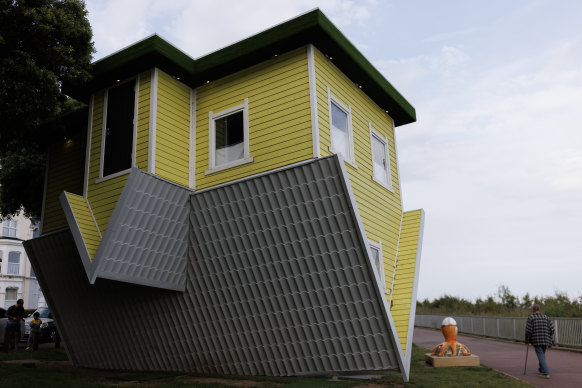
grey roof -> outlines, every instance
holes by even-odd
[[[191,192],[183,187],[137,169],[133,168],[117,203],[94,259],[97,266],[92,282],[97,277],[123,281],[138,284],[183,291],[185,285],[188,237],[188,197]]]
[[[370,261],[365,236],[342,161],[334,156],[196,193],[190,196],[189,244],[184,293],[99,279],[92,285],[86,281],[79,255],[69,230],[25,242],[25,246],[49,303],[53,309],[72,361],[79,366],[114,369],[178,370],[209,374],[266,375],[298,375],[395,369],[403,371],[403,358],[385,299],[375,279],[374,267]]]

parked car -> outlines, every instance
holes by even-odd
[[[5,317],[6,312],[7,310],[3,308],[0,307],[0,319]]]
[[[4,337],[6,325],[8,318],[5,317],[5,309],[4,312],[0,312],[0,314],[3,318],[0,319],[0,347],[2,347],[4,343]],[[21,342],[22,340],[22,333],[24,333],[25,329],[25,322],[21,320]]]
[[[36,310],[39,314],[39,318],[42,320],[40,336],[40,342],[55,342],[57,335],[57,328],[49,308],[45,307],[41,307]],[[24,334],[21,338],[21,341],[27,341],[30,334],[30,325],[29,325],[33,318],[34,313],[25,318],[24,324]]]

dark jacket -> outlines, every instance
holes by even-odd
[[[535,346],[553,346],[554,325],[550,319],[546,315],[539,313],[534,313],[528,317],[526,325],[526,337],[525,339],[526,343],[530,343]]]

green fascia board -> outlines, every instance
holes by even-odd
[[[92,92],[115,84],[116,80],[121,80],[134,77],[141,72],[155,67],[159,67],[172,74],[184,79],[186,83],[191,83],[193,63],[194,59],[172,45],[158,35],[155,34],[93,63],[92,78],[90,82],[80,87],[64,89],[65,93],[87,103]]]
[[[91,92],[114,84],[115,80],[128,78],[155,66],[177,77],[183,82],[191,87],[196,87],[265,61],[277,54],[281,54],[308,44],[312,44],[325,54],[332,58],[332,62],[355,83],[359,85],[365,93],[393,118],[396,126],[407,124],[416,121],[415,109],[382,75],[334,25],[318,8],[307,13],[195,60],[173,46],[156,34],[131,46],[94,63],[93,80],[82,89],[73,90],[71,96],[86,101]]]

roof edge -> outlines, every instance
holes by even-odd
[[[173,75],[180,77],[181,81],[192,87],[196,87],[210,80],[215,80],[265,61],[276,55],[310,44],[332,57],[335,65],[339,68],[373,100],[393,118],[397,127],[416,121],[416,113],[414,108],[386,79],[343,34],[322,11],[317,8],[313,10],[225,47],[196,59],[189,56],[156,34],[153,35],[97,61],[93,65],[93,80],[82,87],[64,91],[72,96],[86,102],[90,93],[111,84],[116,80],[128,78],[150,68],[157,67]]]

